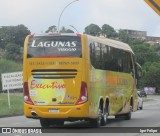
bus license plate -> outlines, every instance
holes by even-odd
[[[54,113],[58,113],[59,111],[59,109],[50,109],[47,111]]]

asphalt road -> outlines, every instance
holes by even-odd
[[[84,121],[70,122],[65,122],[65,123],[64,127],[60,128],[52,128],[52,132],[53,130],[56,132],[56,136],[60,135],[61,136],[63,135],[68,136],[73,134],[67,132],[71,132],[70,131],[75,133],[78,132],[80,136],[81,135],[84,135],[84,133],[88,133],[87,134],[87,136],[89,136],[92,134],[87,132],[90,132],[95,133],[96,131],[99,132],[102,130],[102,132],[105,130],[103,129],[109,130],[113,129],[114,132],[117,130],[113,128],[119,127],[116,129],[122,129],[123,133],[119,133],[118,135],[120,136],[121,135],[123,136],[128,135],[125,131],[126,128],[122,128],[125,127],[140,127],[137,129],[141,129],[139,133],[136,132],[129,135],[135,136],[143,135],[140,133],[143,129],[143,127],[150,127],[148,128],[155,127],[160,128],[160,96],[147,96],[147,99],[150,101],[144,102],[143,109],[144,110],[139,110],[135,112],[132,113],[132,120],[116,119],[113,117],[109,117],[107,125],[103,128],[89,128],[89,123]],[[39,120],[29,119],[28,119],[23,116],[15,116],[17,117],[0,118],[0,127],[40,127],[40,125]],[[101,133],[97,135],[99,136],[104,135],[114,135],[113,133]],[[14,134],[14,136],[20,136],[25,134]],[[150,133],[146,134],[145,135],[151,136],[152,134]],[[55,134],[51,133],[47,135],[54,135]],[[160,135],[160,133],[158,134],[153,134],[156,135]],[[135,129],[133,128],[128,128],[129,129]],[[84,128],[79,128],[79,127],[83,127]],[[94,135],[93,133],[92,135],[92,136]]]

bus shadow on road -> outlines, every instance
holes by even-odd
[[[119,130],[120,126],[117,124],[122,124],[119,122],[123,122],[125,120],[121,118],[117,119],[113,118],[114,119],[108,119],[107,125],[106,126],[102,126],[98,128],[92,127],[89,121],[80,121],[72,122],[68,123],[70,122],[64,122],[66,123],[62,126],[52,126],[48,128],[43,129],[44,132],[49,133],[102,133],[115,132],[118,127]]]
[[[77,122],[72,122],[66,123],[62,126],[51,126],[51,128],[56,129],[96,129],[94,128],[93,128],[89,121],[75,121]],[[116,118],[112,118],[107,120],[107,125],[105,126],[101,126],[104,127],[114,127],[112,126],[117,127],[119,126],[117,124],[117,126],[114,124],[119,123],[125,121],[124,118],[120,118],[114,119]]]

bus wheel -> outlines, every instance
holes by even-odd
[[[47,119],[45,119],[41,118],[40,121],[41,126],[44,127],[49,127],[50,125],[50,121]]]
[[[105,126],[107,124],[108,114],[108,110],[109,112],[108,107],[108,105],[105,109],[104,107],[104,111],[102,115],[101,126]]]
[[[133,106],[130,106],[130,110],[129,113],[128,113],[124,115],[125,119],[126,120],[130,120],[131,119],[132,107]]]
[[[64,120],[57,120],[59,121],[55,121],[50,124],[58,126],[63,126],[64,124]]]
[[[96,128],[99,127],[100,127],[102,119],[102,111],[99,107],[98,113],[98,117],[96,119],[92,119],[90,120],[91,126]]]

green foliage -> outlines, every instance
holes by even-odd
[[[118,36],[120,41],[125,42],[123,43],[128,43],[129,39],[129,38],[128,34],[124,31],[123,30],[119,30]]]
[[[6,47],[7,52],[6,52],[4,57],[9,60],[16,60],[17,61],[22,60],[22,53],[20,51],[20,46],[15,44],[16,43],[8,43]]]
[[[15,43],[15,44],[23,46],[25,37],[30,33],[30,32],[27,27],[26,27],[23,25],[18,25],[16,26],[4,26],[0,28],[0,37],[1,41],[0,48],[3,48],[1,49],[5,48],[5,44],[6,45],[9,43]]]
[[[20,52],[21,48],[19,47],[23,47],[24,43],[24,40],[25,38],[30,32],[27,27],[26,27],[23,25],[18,25],[16,26],[4,26],[0,28],[0,49],[5,51],[4,53],[5,55],[3,56],[7,59],[9,59],[17,61],[21,61],[22,59],[22,54]]]
[[[21,64],[17,64],[16,62],[8,60],[2,59],[0,59],[0,76],[2,73],[6,73],[13,72],[22,71],[22,65]],[[0,79],[0,91],[2,88],[1,84],[2,85],[1,81],[1,77]]]
[[[14,29],[14,34],[13,35],[15,36],[14,41],[15,44],[18,45],[22,46],[23,48],[25,38],[29,33],[30,35],[30,32],[27,27],[26,27],[23,25],[17,25],[19,26],[15,26]]]
[[[11,94],[10,92],[10,107],[11,107],[9,110],[8,102],[8,98],[7,93],[3,94],[4,93],[0,93],[0,108],[1,106],[0,111],[0,116],[13,115],[23,114],[23,95],[22,93],[18,94]]]
[[[91,24],[86,27],[85,28],[85,33],[91,35],[95,36],[99,36],[101,33],[104,37],[113,38],[117,38],[118,36],[118,35],[112,26],[108,25],[109,24],[105,24],[102,26],[102,30],[98,25],[94,24]]]
[[[85,28],[85,33],[93,36],[97,36],[100,35],[101,31],[101,29],[98,25],[94,24],[91,24],[86,27]]]
[[[160,60],[160,56],[157,52],[153,47],[146,43],[142,43],[144,44],[139,44],[133,45],[131,46],[134,52],[138,62],[142,67],[146,62],[158,62]]]
[[[144,75],[142,79],[141,80],[141,85],[144,86],[156,87],[156,88],[160,89],[160,62],[153,62],[155,63],[151,62],[147,62],[147,64],[146,62],[144,66],[143,64],[143,73]]]
[[[66,27],[62,27],[60,31],[60,33],[73,33],[75,32],[69,29],[64,28]]]
[[[57,28],[54,24],[53,26],[51,26],[44,32],[46,33],[53,32],[51,33],[56,32],[57,32]],[[60,31],[60,33],[73,33],[75,32],[70,29],[67,29],[64,27],[62,27]]]
[[[111,25],[104,24],[102,27],[101,34],[106,37],[111,38],[116,38],[118,36],[116,32],[113,27],[109,26]]]
[[[56,32],[57,31],[57,27],[54,25],[52,26],[51,26],[44,32],[47,33],[52,32]]]

